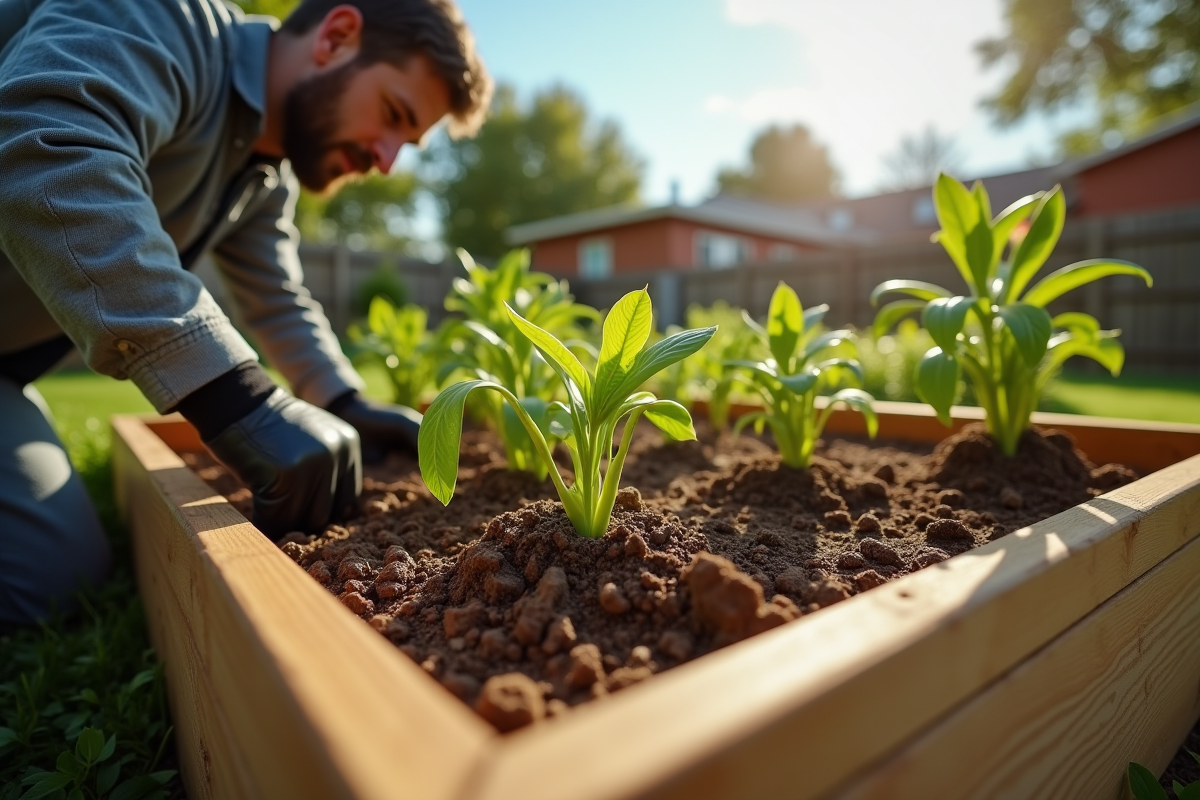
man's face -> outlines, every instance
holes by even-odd
[[[387,174],[404,143],[415,143],[450,110],[449,92],[445,83],[434,71],[426,55],[413,55],[402,68],[383,61],[364,67],[355,60],[320,73],[293,87],[285,99],[282,147],[300,183],[312,191],[323,192],[344,176],[367,173],[374,167]]]

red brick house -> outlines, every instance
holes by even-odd
[[[747,261],[790,260],[801,252],[861,243],[861,237],[833,231],[811,215],[796,209],[730,197],[719,197],[696,206],[670,205],[650,208],[612,207],[511,227],[506,235],[510,244],[531,247],[533,268],[558,275],[598,279],[611,275],[666,269],[722,269]]]
[[[511,227],[507,233],[510,244],[532,247],[534,268],[563,276],[597,280],[614,274],[667,270],[720,269],[748,262],[785,261],[807,251],[925,240],[938,228],[929,187],[877,195],[789,206],[720,195],[696,206],[671,205],[652,208],[607,208]],[[982,178],[990,193],[993,209],[998,210],[1027,195],[1062,184],[1071,218],[1112,217],[1185,207],[1200,207],[1200,106],[1192,106],[1149,136],[1087,159]]]

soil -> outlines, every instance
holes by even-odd
[[[784,467],[768,441],[714,435],[701,427],[699,441],[667,444],[652,428],[639,429],[622,479],[622,488],[608,533],[598,540],[580,537],[566,518],[549,482],[507,470],[496,442],[486,431],[464,434],[459,481],[453,501],[445,508],[424,488],[414,457],[394,454],[385,466],[366,469],[360,516],[314,537],[292,534],[280,541],[282,549],[321,584],[497,728],[505,732],[604,696],[718,648],[816,611],[1024,527],[1136,479],[1134,472],[1116,465],[1093,466],[1063,432],[1028,431],[1014,460],[1001,456],[980,426],[971,426],[932,449],[907,444],[834,440],[820,447],[810,471]],[[204,455],[188,455],[199,474],[248,513],[249,493]]]
[[[1173,785],[1176,781],[1185,786],[1195,783],[1200,782],[1200,760],[1191,754],[1200,754],[1200,720],[1198,720],[1160,778],[1160,784],[1168,793],[1168,797],[1174,797],[1172,789]]]

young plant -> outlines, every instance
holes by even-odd
[[[728,362],[758,360],[765,352],[765,347],[754,329],[742,323],[742,311],[721,300],[708,308],[692,305],[687,312],[688,327],[716,326],[717,333],[705,348],[682,363],[687,392],[706,399],[709,422],[715,431],[723,431],[728,423],[733,394],[738,385],[737,375],[726,367]]]
[[[549,409],[551,429],[570,451],[575,479],[569,488],[557,471],[546,436],[511,389],[492,380],[469,380],[446,387],[426,412],[419,436],[419,459],[422,476],[433,495],[446,505],[451,499],[456,482],[463,410],[468,396],[476,389],[488,389],[500,396],[521,422],[556,487],[567,516],[581,536],[601,537],[608,528],[624,463],[638,419],[644,416],[673,440],[695,439],[690,413],[677,402],[660,399],[638,388],[660,371],[699,350],[714,334],[715,328],[682,331],[645,348],[652,326],[652,306],[646,289],[627,294],[612,309],[603,323],[603,336],[596,369],[590,372],[562,341],[509,308],[508,313],[518,332],[536,347],[564,384],[569,402],[553,401]],[[616,427],[626,420],[617,453],[611,456]]]
[[[1069,290],[1109,275],[1135,275],[1151,285],[1151,277],[1145,269],[1125,261],[1098,259],[1079,262],[1053,272],[1027,289],[1060,238],[1065,215],[1065,201],[1059,187],[1019,200],[993,219],[986,190],[978,181],[971,190],[943,173],[934,188],[934,201],[941,229],[933,238],[942,244],[967,284],[967,295],[955,295],[940,286],[917,281],[893,280],[879,285],[872,294],[872,302],[893,291],[914,298],[891,302],[879,310],[875,324],[876,334],[887,331],[898,319],[917,311],[936,346],[927,352],[916,370],[917,394],[933,407],[945,425],[964,370],[985,413],[988,432],[1004,454],[1014,455],[1043,389],[1067,358],[1077,355],[1093,358],[1117,376],[1124,362],[1124,350],[1116,339],[1119,331],[1101,331],[1099,321],[1085,313],[1067,312],[1051,318],[1045,307]],[[1019,226],[1028,219],[1028,228],[1021,237]],[[1001,258],[1011,239],[1007,260]]]
[[[355,361],[368,360],[378,364],[386,370],[392,385],[394,402],[416,409],[428,391],[434,390],[439,366],[439,352],[445,347],[440,341],[440,335],[431,333],[427,327],[428,314],[422,307],[410,304],[397,308],[389,298],[381,295],[373,298],[369,307],[365,331],[357,325],[350,327],[349,338],[359,351],[355,354]]]
[[[830,395],[824,409],[817,409],[816,398],[846,383],[861,385],[862,370],[855,358],[831,357],[834,350],[852,346],[849,331],[841,330],[820,333],[820,324],[829,306],[823,305],[804,310],[794,290],[781,281],[772,295],[765,330],[746,314],[746,323],[766,344],[773,357],[761,361],[735,360],[728,363],[744,383],[760,395],[765,410],[744,415],[733,425],[735,435],[752,422],[760,431],[764,424],[772,429],[783,463],[791,467],[806,468],[810,465],[816,442],[836,405],[842,403],[864,415],[870,437],[874,438],[878,425],[870,395],[858,388],[843,388]]]
[[[1127,776],[1130,788],[1135,800],[1168,800],[1167,794],[1153,773],[1142,765],[1135,762],[1129,762]],[[1178,800],[1200,800],[1200,780],[1185,785],[1176,780],[1172,782],[1172,790]],[[1200,756],[1188,749],[1188,754],[1200,765]]]
[[[458,250],[469,277],[457,279],[445,303],[447,309],[464,315],[448,329],[450,352],[438,372],[439,384],[456,371],[504,385],[519,398],[523,407],[547,435],[546,420],[550,402],[562,396],[553,371],[527,338],[520,334],[510,318],[509,309],[563,341],[579,356],[590,353],[582,325],[600,319],[595,309],[575,302],[565,282],[530,270],[528,250],[511,251],[491,270],[476,264],[464,250]],[[514,411],[496,394],[481,398],[484,417],[501,438],[510,468],[530,472],[540,479],[546,477],[547,469]]]

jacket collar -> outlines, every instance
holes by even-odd
[[[270,38],[279,25],[278,19],[262,16],[248,16],[235,27],[235,46],[233,70],[233,87],[248,106],[258,114],[260,126],[264,114],[268,56]]]

